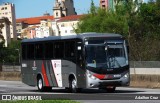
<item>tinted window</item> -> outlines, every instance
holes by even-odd
[[[28,44],[27,49],[27,59],[34,59],[34,52],[35,54],[34,49],[34,44]]]
[[[67,41],[69,42],[65,42],[65,57],[69,58],[74,57],[75,57],[75,42],[73,41]]]
[[[43,57],[43,44],[42,44],[38,43],[40,44],[35,44],[35,58],[38,59],[42,59]]]
[[[49,58],[47,59],[52,58],[53,58],[53,43],[51,42],[47,42],[49,43],[45,43],[45,58]]]
[[[26,59],[27,47],[26,45],[22,45],[22,59]]]
[[[60,58],[64,58],[64,42],[55,42],[54,45],[54,54],[55,58],[60,59]]]

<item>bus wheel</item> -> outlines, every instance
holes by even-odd
[[[77,83],[75,79],[74,78],[69,81],[69,86],[70,90],[72,93],[76,93],[77,91]]]
[[[43,80],[40,76],[37,80],[37,86],[39,91],[41,92],[45,91],[45,88],[43,82]]]

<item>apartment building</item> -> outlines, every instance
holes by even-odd
[[[16,24],[15,9],[15,5],[12,3],[7,3],[9,2],[5,3],[4,3],[0,5],[0,18],[5,17],[7,17],[9,19],[10,23],[10,33],[8,34],[10,34],[12,39],[17,39],[16,28]]]
[[[82,15],[72,15],[64,17],[63,17],[57,21],[57,30],[59,31],[58,34],[55,34],[61,36],[72,35],[76,35],[75,30],[76,28],[77,30],[77,25],[79,21],[80,17],[84,16]]]

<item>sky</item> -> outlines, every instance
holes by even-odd
[[[0,5],[5,2],[15,3],[13,4],[15,4],[16,18],[25,18],[32,17],[41,16],[45,13],[47,12],[51,14],[49,15],[53,15],[53,9],[52,11],[55,1],[56,0],[0,0]],[[92,0],[74,0],[74,6],[77,13],[78,14],[84,14],[88,12],[90,7],[91,1]],[[93,0],[95,4],[95,6],[99,7],[99,0]]]

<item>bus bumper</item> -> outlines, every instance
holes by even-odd
[[[118,86],[129,86],[130,84],[130,78],[128,74],[126,75],[125,75],[119,79],[109,80],[101,80],[95,77],[91,77],[87,76],[87,88],[93,88],[102,87],[113,86],[117,87]]]

